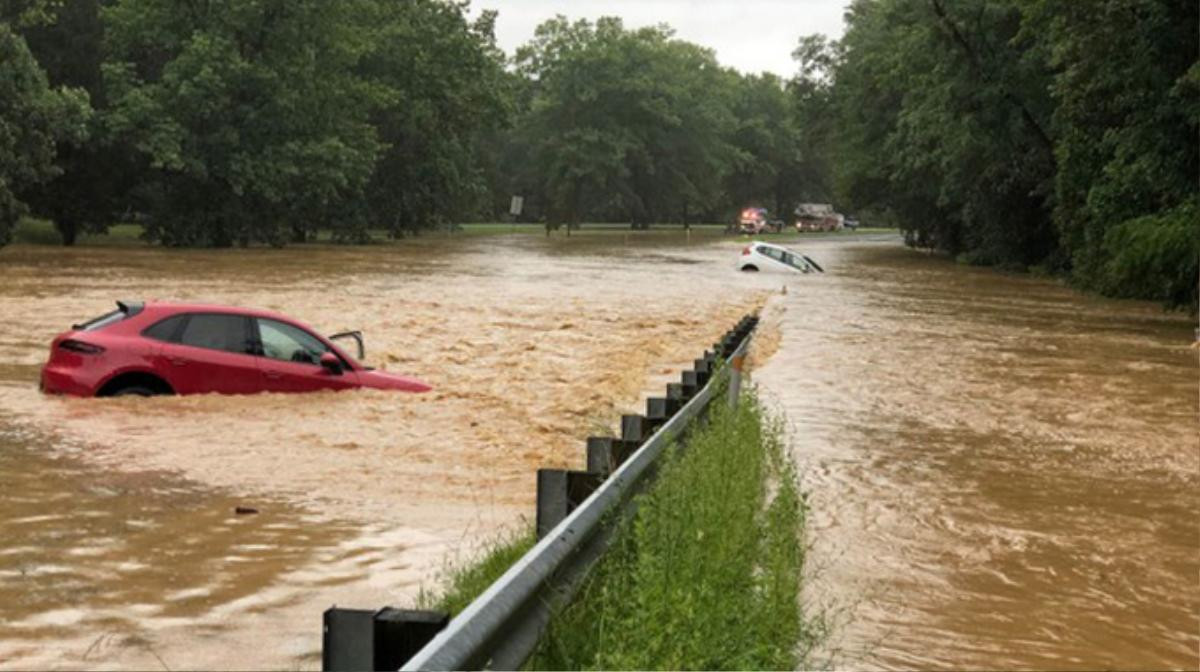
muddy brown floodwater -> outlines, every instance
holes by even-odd
[[[530,514],[537,466],[580,466],[584,436],[605,430],[749,309],[766,306],[754,377],[788,415],[812,506],[809,604],[838,626],[819,658],[841,667],[1196,668],[1200,619],[1200,531],[1198,527],[1197,361],[1188,320],[1146,305],[1085,298],[1045,281],[967,269],[905,250],[892,237],[807,239],[805,249],[830,271],[821,277],[742,276],[732,270],[733,241],[688,244],[670,236],[545,238],[530,236],[424,240],[398,247],[210,251],[9,247],[0,260],[0,668],[319,668],[320,612],[328,606],[407,606],[452,563]],[[281,310],[326,331],[365,329],[369,363],[429,380],[436,392],[419,396],[379,392],[101,400],[48,399],[33,388],[50,337],[72,322],[107,311],[116,298],[202,300]],[[257,516],[236,516],[239,504],[258,508]]]
[[[411,606],[420,587],[430,588],[448,560],[461,559],[531,514],[536,467],[582,467],[585,436],[610,429],[622,410],[636,407],[650,382],[681,369],[746,312],[763,305],[765,285],[738,281],[724,255],[695,254],[647,235],[626,246],[621,236],[594,239],[522,237],[423,240],[410,245],[349,249],[186,251],[12,247],[0,252],[0,540],[0,667],[319,668],[321,611],[335,603],[345,606]],[[45,398],[34,385],[50,339],[68,324],[109,310],[116,298],[210,301],[280,310],[330,333],[354,327],[366,331],[369,363],[420,377],[436,386],[430,395],[379,392],[96,400]],[[238,504],[260,509],[258,516],[234,516]]]
[[[756,377],[795,427],[792,444],[812,506],[807,607],[824,611],[837,629],[814,663],[831,660],[840,668],[949,669],[1197,669],[1200,665],[1200,447],[1197,351],[1190,348],[1195,320],[1163,313],[1157,306],[1084,297],[1047,281],[963,267],[891,246],[855,246],[821,251],[821,261],[831,272],[803,290],[790,292],[767,310],[783,335],[777,353]]]

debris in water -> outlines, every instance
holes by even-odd
[[[235,506],[235,514],[240,515],[258,514],[259,510],[256,508],[244,506]]]

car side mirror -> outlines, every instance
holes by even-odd
[[[338,357],[333,352],[325,352],[320,357],[319,362],[322,368],[332,375],[341,375],[343,371],[342,363]]]

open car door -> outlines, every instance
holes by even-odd
[[[365,351],[363,335],[360,330],[342,332],[326,337],[331,341],[346,340],[351,339],[356,343],[355,356],[358,362],[362,365],[365,355]]]

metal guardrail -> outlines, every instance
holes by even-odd
[[[401,667],[405,670],[518,669],[532,652],[555,606],[570,598],[584,572],[604,549],[611,528],[605,527],[610,513],[628,501],[645,479],[664,450],[713,399],[721,381],[732,374],[731,390],[735,395],[743,360],[759,318],[749,315],[717,345],[728,365],[720,367],[692,397],[584,500],[544,536],[528,552]]]

